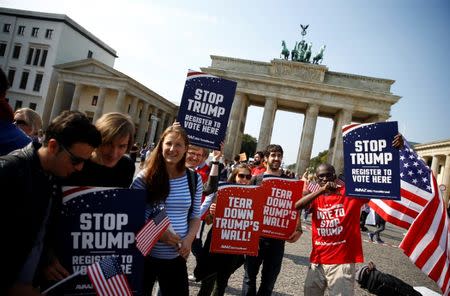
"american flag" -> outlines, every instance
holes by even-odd
[[[435,194],[433,198],[423,209],[412,224],[400,245],[400,247],[413,263],[438,284],[445,296],[450,294],[449,282],[450,276],[450,261],[449,228],[449,221],[442,197],[439,192],[435,178],[431,174],[432,178],[431,184],[433,193]]]
[[[318,182],[315,182],[311,181],[313,182],[308,182],[307,189],[310,193],[318,191],[320,188],[320,186]],[[338,186],[344,186],[345,184],[341,179],[337,178],[336,177],[335,182]]]
[[[450,259],[448,220],[443,200],[438,189],[436,180],[429,168],[418,156],[405,140],[405,145],[400,151],[401,200],[372,200],[368,203],[375,211],[387,221],[409,230],[400,245],[400,247],[413,263],[438,284],[445,295],[449,295]]]
[[[430,200],[431,200],[438,194],[433,189],[431,181],[433,177],[430,169],[417,155],[405,140],[404,146],[400,151],[400,175],[401,179],[400,190],[401,200],[391,200],[373,199],[369,202],[369,206],[375,210],[384,220],[403,228],[408,229]]]
[[[116,257],[109,256],[103,259],[102,260],[91,265],[87,268],[87,272],[92,283],[98,295],[103,296],[128,295],[132,295],[126,276],[124,275]]]
[[[164,208],[158,210],[156,215],[149,219],[142,229],[137,233],[136,238],[136,243],[137,247],[145,257],[149,254],[154,245],[158,240],[166,229],[169,227],[170,221],[168,217]],[[150,216],[148,209],[146,215]]]

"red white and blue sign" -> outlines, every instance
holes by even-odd
[[[88,266],[108,257],[116,258],[129,282],[133,295],[143,295],[143,264],[144,258],[136,247],[135,240],[135,235],[143,226],[145,222],[145,205],[146,191],[142,190],[96,187],[63,187],[63,200],[58,224],[59,230],[56,255],[62,265],[71,273],[81,272],[81,274],[63,285],[55,292],[59,295],[96,295],[94,288],[86,274]]]
[[[206,73],[200,72],[189,71],[187,77],[177,119],[187,132],[190,144],[211,149],[220,150],[220,143],[224,141],[231,109],[237,86],[237,82],[217,77]]]
[[[399,150],[391,145],[398,132],[398,127],[397,122],[378,122],[376,123],[354,124],[347,125],[343,127],[344,164],[345,168],[344,172],[346,189],[346,195],[350,196],[366,198],[395,199],[396,200],[400,199],[400,177]]]

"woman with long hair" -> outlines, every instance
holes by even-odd
[[[171,224],[169,228],[155,245],[150,253],[145,259],[145,267],[144,278],[146,295],[151,295],[154,283],[158,279],[161,295],[189,295],[188,275],[186,261],[191,251],[191,246],[199,227],[200,221],[200,207],[202,191],[202,184],[200,176],[196,174],[197,181],[194,198],[191,198],[188,175],[189,171],[185,166],[186,154],[189,142],[185,130],[179,126],[170,126],[165,130],[156,146],[145,163],[144,169],[137,175],[130,188],[147,190],[147,207],[151,209],[157,207],[164,207]]]
[[[204,277],[201,282],[201,287],[198,296],[214,295],[215,296],[224,295],[230,277],[244,262],[244,255],[209,253],[208,256],[209,256],[208,260],[203,260],[203,264],[210,265],[204,267],[208,274],[203,274],[202,277]],[[231,184],[250,185],[252,176],[250,167],[246,164],[236,164],[227,181]],[[209,252],[210,244],[211,243],[212,227],[204,244],[204,252]],[[210,212],[213,216],[215,213],[215,203],[211,203]],[[201,269],[203,267],[200,266],[197,268]],[[216,195],[218,193],[212,193]]]

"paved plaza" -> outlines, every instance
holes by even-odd
[[[394,275],[413,286],[425,287],[441,294],[439,287],[412,263],[403,253],[398,247],[404,236],[405,230],[386,222],[386,230],[381,233],[381,238],[386,244],[379,244],[370,242],[366,232],[362,232],[363,247],[365,262],[373,261],[380,271]],[[303,224],[304,234],[295,244],[287,243],[281,272],[278,278],[273,295],[283,296],[294,295],[303,295],[303,285],[306,275],[309,262],[309,256],[311,249],[311,216]],[[225,295],[240,295],[241,291],[243,275],[243,267],[241,267],[231,277]],[[190,281],[190,295],[196,295],[200,287],[200,283]],[[195,266],[195,257],[191,254],[188,260],[188,270],[191,275]],[[360,296],[369,295],[374,295],[362,289],[361,290],[357,284],[356,295]],[[136,175],[139,170],[139,164],[136,162]],[[373,231],[376,227],[368,226],[369,230]],[[358,267],[364,265],[358,263]]]
[[[370,242],[366,233],[362,233],[365,262],[373,261],[379,270],[396,276],[408,283],[414,286],[422,286],[440,293],[438,286],[430,279],[426,276],[408,259],[398,247],[403,237],[404,230],[387,223],[386,230],[382,232],[381,237],[385,242],[385,244],[379,244]],[[276,284],[273,295],[303,295],[303,285],[306,275],[309,262],[309,256],[311,249],[311,238],[310,223],[309,221],[304,224],[304,232],[301,238],[294,244],[286,243],[286,249],[281,272]],[[243,267],[240,267],[230,279],[229,286],[226,291],[226,295],[240,295],[241,291],[243,275]],[[201,284],[190,281],[190,295],[196,295]],[[189,261],[189,271],[192,272],[195,264],[195,260],[191,254]],[[373,295],[358,287],[356,290],[356,295]],[[374,227],[368,226],[373,231]]]

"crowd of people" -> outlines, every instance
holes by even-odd
[[[205,235],[203,233],[214,217],[218,186],[221,181],[244,185],[260,185],[264,175],[294,178],[296,174],[282,169],[283,147],[272,143],[263,151],[256,152],[251,163],[242,163],[238,155],[233,164],[223,159],[222,150],[213,151],[190,144],[185,130],[177,122],[166,129],[156,143],[140,145],[134,142],[135,125],[128,115],[114,112],[104,114],[93,125],[83,112],[65,110],[51,122],[43,133],[40,116],[31,109],[23,108],[13,112],[5,99],[8,83],[3,71],[0,76],[0,185],[6,211],[1,220],[8,243],[4,244],[7,271],[2,282],[1,295],[41,295],[38,288],[66,278],[71,273],[59,260],[61,251],[55,242],[58,238],[54,228],[58,223],[58,209],[62,200],[61,186],[99,186],[143,189],[147,191],[146,208],[160,206],[165,208],[172,227],[165,232],[145,259],[144,273],[145,295],[151,295],[154,284],[158,282],[160,295],[189,295],[189,276],[186,260],[192,251],[198,265],[194,271],[194,279],[201,282],[200,295],[224,295],[230,276],[243,264],[245,273],[242,283],[242,295],[271,295],[280,272],[286,240],[260,238],[258,256],[250,256],[210,253],[211,231]],[[367,200],[344,196],[344,183],[337,178],[334,167],[328,164],[321,164],[314,170],[309,169],[302,177],[305,182],[303,197],[295,205],[297,210],[307,209],[312,215],[312,249],[307,277],[305,283],[305,295],[324,295],[326,289],[330,295],[354,295],[355,263],[363,262],[360,228],[362,219],[359,213]],[[319,217],[342,206],[342,213],[338,218],[343,232],[322,235]],[[295,243],[303,234],[300,215],[298,215],[297,224],[287,243]],[[370,238],[380,240],[379,233],[383,230],[381,226],[373,233],[369,232]],[[140,170],[135,176],[135,163],[140,160]]]

